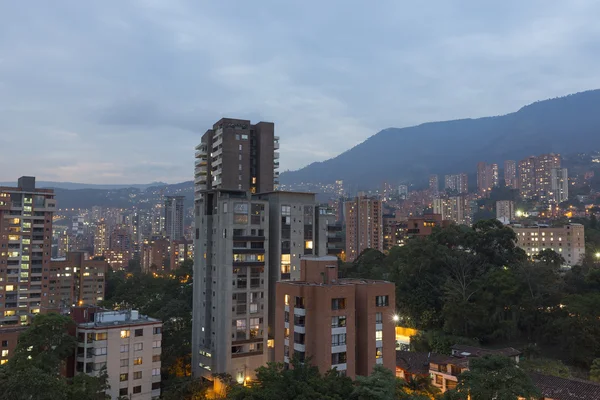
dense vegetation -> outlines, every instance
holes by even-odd
[[[524,252],[515,246],[515,232],[494,220],[478,221],[472,228],[457,225],[438,230],[428,238],[412,240],[402,247],[394,248],[386,255],[373,250],[366,250],[355,263],[341,265],[342,274],[349,277],[381,278],[395,281],[397,310],[403,324],[426,331],[414,339],[414,347],[418,350],[447,353],[451,345],[460,341],[490,345],[514,345],[526,349],[532,355],[543,353],[563,359],[573,365],[589,369],[594,359],[600,357],[600,268],[591,248],[583,263],[568,270],[561,269],[562,259],[557,253],[547,250],[541,253],[535,261],[528,260]]]

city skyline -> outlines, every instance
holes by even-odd
[[[0,129],[8,146],[17,144],[25,135],[32,143],[31,153],[40,157],[40,167],[25,164],[15,153],[6,154],[0,163],[0,171],[18,170],[42,180],[100,183],[179,182],[190,180],[189,166],[193,159],[182,157],[196,144],[202,128],[220,117],[232,116],[275,122],[282,130],[282,172],[335,156],[383,128],[407,126],[429,121],[503,114],[530,102],[598,87],[591,52],[586,50],[595,36],[594,16],[599,6],[585,0],[567,6],[544,2],[510,3],[475,9],[457,3],[440,5],[434,10],[420,5],[400,6],[390,1],[374,6],[357,4],[345,10],[343,27],[331,23],[339,16],[339,4],[328,4],[316,18],[311,8],[273,3],[261,9],[243,4],[233,16],[230,5],[206,5],[201,9],[190,3],[157,1],[124,5],[41,5],[34,9],[13,2],[0,6],[1,36],[19,39],[0,42],[0,116]],[[246,28],[257,21],[265,28],[259,31]],[[12,181],[17,177],[0,174],[0,181]],[[226,24],[227,34],[211,35]],[[443,70],[438,68],[440,58],[445,60]],[[425,18],[435,29],[419,22]],[[354,27],[370,26],[369,32]]]

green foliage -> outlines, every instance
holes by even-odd
[[[518,400],[521,396],[527,399],[536,398],[541,398],[540,394],[525,371],[517,366],[514,360],[505,357],[497,356],[486,356],[470,360],[470,369],[459,376],[457,390],[460,392],[469,394],[472,400],[487,400],[491,399],[502,400]]]
[[[199,379],[194,379],[190,377],[173,377],[163,382],[164,385],[162,397],[163,400],[203,400],[207,399],[207,392],[209,388],[209,384],[203,382]]]
[[[357,376],[355,388],[351,395],[351,399],[362,400],[394,400],[396,397],[396,393],[398,382],[392,371],[381,366],[376,366],[370,376]]]
[[[600,382],[600,358],[595,358],[591,366],[590,372],[589,379],[596,382]]]
[[[572,376],[571,370],[562,361],[558,360],[551,359],[545,358],[535,358],[531,359],[522,360],[519,365],[522,368],[527,371],[536,372],[541,374],[555,376],[565,378],[571,378]]]

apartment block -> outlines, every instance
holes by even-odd
[[[433,196],[437,196],[439,193],[439,182],[438,175],[429,175],[429,189]]]
[[[169,270],[167,263],[171,261],[170,250],[170,242],[166,239],[158,239],[146,242],[142,245],[140,264],[141,262],[141,268],[144,273],[160,272]]]
[[[521,248],[531,257],[546,249],[550,249],[561,255],[566,260],[566,265],[571,266],[576,265],[581,261],[585,254],[585,245],[584,226],[580,224],[573,223],[560,227],[553,227],[546,225],[525,226],[517,224],[510,225],[517,235],[517,246]]]
[[[52,220],[56,207],[53,190],[35,188],[35,177],[20,177],[16,187],[0,187],[0,294],[2,298],[0,304],[0,328],[22,324],[28,324],[32,315],[45,311],[49,307],[47,282],[50,277],[50,266],[52,239]]]
[[[69,252],[65,259],[57,260],[51,260],[50,267],[50,277],[48,281],[48,286],[49,308],[50,308],[62,313],[68,313],[71,307],[78,306],[86,306],[95,305],[104,300],[105,288],[105,276],[109,267],[108,263],[103,260],[92,260],[86,252]]]
[[[505,186],[514,189],[518,189],[517,169],[517,165],[516,161],[512,160],[506,160],[504,163],[504,180]]]
[[[364,196],[359,196],[352,200],[345,202],[346,230],[346,255],[347,261],[352,262],[365,250],[370,248],[383,251],[383,218],[381,201],[377,199]]]
[[[77,347],[75,357],[75,374],[83,373],[94,376],[98,376],[104,367],[108,373],[108,381],[110,388],[107,393],[114,400],[124,397],[134,400],[152,400],[160,398],[161,364],[162,321],[139,314],[137,310],[117,311],[111,311],[90,307],[73,308],[72,317],[77,324],[76,329]]]
[[[464,172],[460,174],[446,175],[445,178],[445,190],[452,193],[459,194],[463,194],[468,193],[468,176]]]
[[[395,288],[393,282],[338,278],[337,257],[313,257],[309,256],[302,259],[301,281],[283,281],[276,284],[275,300],[276,304],[274,353],[276,362],[282,362],[288,365],[293,357],[301,361],[310,357],[313,364],[322,372],[335,368],[339,373],[353,378],[359,375],[369,375],[375,365],[381,365],[392,370],[395,368],[395,324],[393,320],[395,305]]]
[[[455,222],[455,223],[465,225],[472,225],[472,214],[471,199],[465,195],[460,195],[458,196],[448,196],[441,198],[434,199],[433,204],[433,213],[441,215],[443,220]]]
[[[166,236],[172,240],[180,240],[184,238],[184,202],[185,196],[166,196],[165,205],[165,222]]]
[[[506,224],[509,223],[515,219],[515,205],[513,201],[507,200],[496,201],[496,218]]]
[[[94,236],[94,256],[102,256],[107,249],[108,251],[109,245],[109,236],[107,226],[104,221],[99,221],[96,226]]]
[[[552,189],[553,185],[552,170],[557,169],[561,167],[561,158],[559,154],[550,153],[537,156],[531,156],[524,159],[519,162],[519,187],[521,196],[525,199],[532,199],[536,198],[543,202],[549,203],[553,200]]]
[[[554,204],[558,204],[562,202],[567,201],[569,197],[569,191],[568,170],[565,168],[551,168],[551,188],[550,199]]]
[[[498,169],[498,164],[487,164],[484,162],[479,162],[477,166],[477,175],[478,191],[481,196],[487,197],[493,188],[498,186],[499,182]]]
[[[425,214],[421,217],[412,217],[407,220],[405,226],[406,226],[404,234],[407,238],[424,237],[431,235],[435,227],[446,227],[450,225],[450,221],[444,220],[442,214],[430,213],[432,214]]]
[[[185,239],[176,241],[172,241],[170,247],[170,269],[177,269],[181,263],[187,260],[193,260],[194,254],[194,247],[192,242]]]

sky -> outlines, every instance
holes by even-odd
[[[600,23],[600,2],[593,0],[508,0],[492,2],[448,0],[434,2],[327,0],[230,0],[226,1],[176,0],[36,0],[0,2],[0,181],[15,181],[21,175],[33,175],[42,180],[113,184],[162,182],[175,183],[193,179],[194,148],[204,132],[223,116],[273,122],[281,141],[281,170],[294,169],[338,155],[385,128],[409,126],[430,121],[497,115],[512,112],[531,102],[600,87]]]

